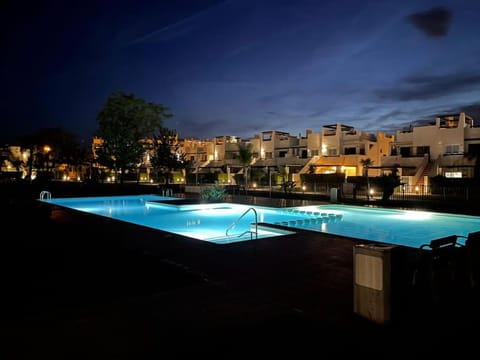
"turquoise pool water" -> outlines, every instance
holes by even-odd
[[[162,204],[161,200],[175,200],[175,198],[152,195],[141,195],[137,196],[126,196],[44,199],[40,200],[48,203],[157,229],[197,239],[221,244],[249,240],[254,230],[255,212],[259,223],[266,224],[258,227],[258,238],[288,235],[299,228],[307,230],[380,242],[413,247],[417,247],[433,239],[454,234],[466,236],[471,232],[480,231],[480,217],[429,212],[364,207],[332,204],[286,208],[278,208],[229,203],[182,205]]]

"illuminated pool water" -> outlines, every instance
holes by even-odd
[[[125,196],[45,199],[41,200],[48,203],[161,230],[201,240],[217,243],[227,243],[250,240],[254,225],[256,212],[258,222],[263,224],[258,229],[258,238],[280,236],[294,233],[299,228],[306,230],[412,247],[417,247],[433,239],[455,234],[466,236],[471,232],[480,231],[480,217],[416,211],[364,207],[332,204],[286,208],[278,208],[229,203],[182,205],[174,205],[160,202],[164,200],[172,200],[176,198],[153,195],[140,195],[138,196]]]

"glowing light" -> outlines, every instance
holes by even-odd
[[[369,194],[372,195],[374,194],[374,189],[371,188],[369,191]]]
[[[398,215],[394,215],[393,217],[405,220],[410,220],[421,221],[430,219],[432,217],[432,213],[428,212],[416,211],[407,210],[402,214]]]

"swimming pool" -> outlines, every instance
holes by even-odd
[[[174,205],[174,201],[161,202],[167,200],[182,200],[177,198],[152,195],[38,199],[44,202],[161,230],[197,239],[220,244],[251,240],[256,229],[259,238],[281,236],[294,233],[296,229],[300,229],[417,248],[430,240],[450,235],[466,235],[470,232],[480,231],[480,217],[419,211],[390,209],[333,204],[284,208],[278,208],[230,203],[202,204],[184,204]],[[255,229],[255,214],[260,225]]]

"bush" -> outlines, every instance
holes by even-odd
[[[214,186],[203,189],[200,193],[200,199],[203,201],[223,201],[225,198],[226,193],[225,188],[221,186],[216,185]]]

